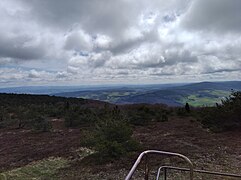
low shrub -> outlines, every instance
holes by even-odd
[[[45,118],[41,116],[37,116],[39,117],[35,117],[32,121],[31,125],[33,130],[42,132],[46,132],[50,131],[52,127],[50,122]]]
[[[85,139],[84,144],[91,147],[96,151],[97,157],[98,158],[100,162],[107,161],[113,159],[118,159],[123,156],[129,153],[130,152],[137,150],[139,147],[139,143],[132,138],[133,131],[129,124],[127,120],[123,119],[125,118],[117,107],[112,110],[108,109],[105,109],[105,115],[102,117],[100,117],[99,121],[96,123],[95,130],[92,132],[87,133],[87,139]]]

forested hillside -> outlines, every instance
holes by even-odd
[[[182,84],[178,84],[162,86],[152,85],[134,88],[126,87],[125,88],[121,87],[110,88],[98,90],[92,90],[76,91],[60,93],[54,93],[58,96],[69,97],[74,97],[99,100],[112,103],[119,104],[124,104],[147,103],[152,104],[159,103],[166,104],[170,106],[183,106],[187,102],[193,106],[197,107],[202,106],[215,106],[216,103],[221,101],[227,97],[234,91],[241,91],[241,81],[228,81],[226,82],[210,82],[192,83],[184,85]]]

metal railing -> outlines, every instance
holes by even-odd
[[[216,176],[228,177],[233,178],[237,178],[241,179],[241,175],[227,173],[215,172],[213,171],[199,170],[194,169],[193,172],[201,174],[206,174]],[[156,180],[159,180],[160,176],[161,173],[159,172],[163,171],[163,179],[166,180],[167,180],[167,172],[168,168],[170,170],[183,171],[187,172],[191,170],[187,168],[183,168],[171,166],[161,166],[158,170],[158,171],[157,175]]]
[[[186,162],[188,163],[189,167],[190,176],[190,180],[193,180],[193,174],[194,170],[193,167],[193,163],[185,156],[181,154],[177,153],[168,152],[162,151],[152,150],[149,150],[142,152],[137,159],[130,171],[126,177],[125,180],[130,180],[132,177],[137,168],[141,161],[142,161],[143,157],[145,157],[145,180],[148,180],[149,178],[149,174],[148,159],[148,155],[151,154],[161,155],[172,156],[178,157],[182,159]]]
[[[160,155],[171,156],[178,157],[184,160],[189,166],[189,168],[185,168],[170,166],[162,166],[158,168],[157,177],[156,175],[156,180],[159,180],[161,173],[162,170],[163,178],[165,180],[167,180],[167,170],[171,170],[185,172],[189,172],[189,174],[190,180],[193,180],[194,176],[194,171],[195,173],[211,175],[216,176],[228,177],[233,178],[237,178],[241,179],[241,175],[226,173],[217,172],[211,171],[201,170],[197,170],[193,168],[193,163],[185,156],[181,154],[177,153],[169,152],[154,150],[148,150],[143,152],[138,156],[138,157],[128,174],[125,179],[126,180],[130,180],[133,176],[138,166],[145,157],[145,163],[144,161],[145,169],[145,180],[148,180],[149,178],[149,161],[148,156],[149,154]]]

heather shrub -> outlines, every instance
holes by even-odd
[[[50,122],[45,118],[41,116],[36,116],[38,117],[35,117],[32,121],[31,125],[33,130],[36,131],[42,132],[46,132],[50,131],[52,127]]]

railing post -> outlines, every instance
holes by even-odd
[[[193,180],[193,165],[191,161],[185,156],[181,154],[169,152],[154,150],[148,150],[143,152],[142,152],[138,157],[128,174],[125,179],[126,180],[130,180],[135,172],[137,167],[140,163],[143,157],[146,156],[145,167],[145,180],[148,180],[149,176],[149,170],[150,172],[148,165],[148,159],[147,154],[156,154],[170,156],[175,156],[183,159],[189,164],[190,172],[190,180]]]
[[[204,180],[203,174],[202,173],[201,178],[203,180]],[[203,166],[202,168],[201,166],[201,170],[204,170]]]
[[[163,174],[164,180],[167,180],[167,169],[165,168],[163,168]]]
[[[145,154],[145,180],[148,180],[149,178],[149,165],[148,162],[149,164],[148,160],[148,156],[149,155]]]
[[[193,172],[201,174],[205,174],[217,176],[229,177],[232,178],[241,179],[241,175],[236,174],[224,173],[220,172],[210,171],[203,170],[203,167],[201,170],[197,170],[193,169]],[[161,170],[162,172],[163,170],[163,175],[164,173],[164,169],[169,170],[175,170],[179,171],[188,172],[190,171],[190,168],[185,168],[170,166],[162,166],[158,168],[158,172],[157,175],[156,180],[159,180]],[[201,179],[202,178],[203,179],[206,177],[202,175]],[[193,176],[192,177],[193,179]]]

